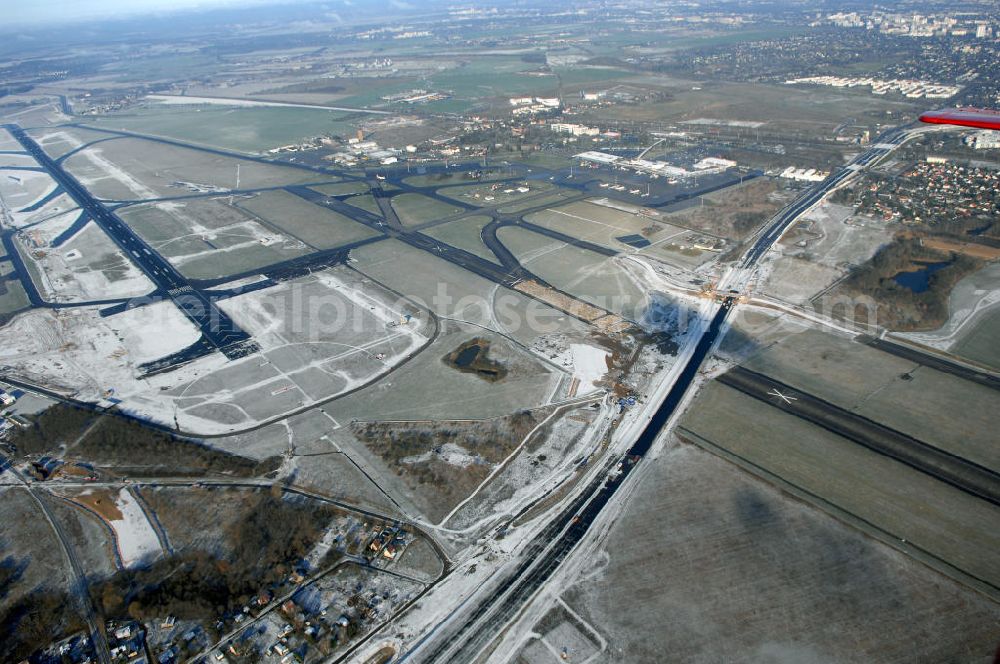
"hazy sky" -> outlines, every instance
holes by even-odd
[[[126,16],[145,12],[176,9],[209,8],[228,5],[260,4],[257,2],[249,3],[244,0],[15,0],[4,3],[3,21],[9,24],[43,24],[49,22],[60,22],[91,18],[100,18],[114,16]]]

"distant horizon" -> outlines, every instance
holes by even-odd
[[[21,3],[8,9],[5,19],[6,27],[22,27],[33,28],[62,25],[107,19],[125,19],[154,14],[192,12],[277,4],[305,4],[314,0],[87,0],[83,3],[72,0],[41,0],[32,4]]]

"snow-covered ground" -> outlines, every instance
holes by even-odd
[[[1000,306],[1000,264],[994,263],[960,280],[953,289],[949,299],[949,318],[940,329],[925,332],[895,333],[893,335],[941,350],[949,350],[962,339],[966,332],[974,327],[976,322],[986,313]]]
[[[158,555],[162,552],[161,546],[154,530],[145,513],[134,496],[128,488],[122,488],[116,498],[116,506],[122,515],[122,519],[109,521],[109,524],[114,531],[118,550],[124,565],[129,567]]]
[[[570,348],[572,356],[574,376],[579,379],[581,384],[590,387],[596,387],[598,382],[602,380],[604,376],[608,371],[608,366],[607,362],[609,355],[607,351],[589,344],[572,344]]]
[[[152,246],[176,266],[203,259],[210,255],[225,261],[228,253],[238,254],[250,247],[279,245],[286,249],[306,249],[306,245],[300,241],[271,230],[257,220],[248,218],[224,225],[219,225],[219,219],[214,219],[215,226],[206,226],[199,214],[192,214],[188,207],[192,203],[177,201],[161,201],[147,206],[175,219],[188,231],[173,236],[166,240],[151,242]],[[206,244],[202,250],[179,250],[193,238],[205,242],[225,245],[215,248]],[[128,209],[124,215],[127,221],[132,221],[131,215],[140,213],[147,205]],[[222,238],[221,244],[215,241]],[[203,201],[194,204],[202,205]]]
[[[71,501],[83,506],[91,514],[101,519],[112,531],[114,545],[123,566],[129,568],[141,563],[146,563],[162,554],[163,550],[157,535],[144,510],[129,487],[125,487],[113,492],[100,489],[88,489],[76,495],[65,496]]]
[[[27,154],[0,154],[0,168],[9,167],[37,167],[38,165],[32,156]]]
[[[42,172],[4,169],[0,168],[0,196],[3,200],[5,207],[14,212],[29,207],[52,193],[57,188],[57,183],[46,173]]]
[[[81,183],[89,187],[104,179],[110,178],[118,182],[129,190],[138,199],[150,199],[159,197],[158,193],[135,179],[126,171],[113,162],[105,158],[101,146],[92,146],[78,153],[80,157],[84,158],[96,167],[104,174],[100,177],[94,177],[78,173],[76,175]],[[78,158],[75,154],[71,160]]]
[[[184,349],[196,341],[201,333],[171,302],[161,302],[126,311],[113,317],[102,318],[97,307],[84,307],[62,310],[36,309],[25,312],[0,329],[0,363],[9,366],[11,375],[66,391],[84,400],[99,402],[107,390],[113,388],[119,398],[159,392],[159,385],[138,379],[138,364]]]
[[[102,318],[97,307],[29,310],[0,329],[0,364],[9,366],[11,375],[94,402],[102,402],[112,391],[122,410],[194,433],[213,434],[240,430],[287,414],[355,388],[383,375],[428,342],[430,322],[417,315],[409,324],[400,324],[402,310],[382,288],[346,277],[352,273],[332,270],[225,300],[219,305],[261,345],[261,352],[232,362],[217,352],[165,373],[142,378],[140,365],[184,349],[200,339],[200,331],[169,301],[156,302]],[[338,326],[323,327],[323,309],[313,313],[307,306],[312,302],[348,313]],[[296,292],[302,295],[302,310],[285,309],[295,303]]]
[[[477,464],[482,464],[486,463],[484,459],[477,455],[469,454],[466,449],[454,443],[447,443],[434,450],[418,455],[401,458],[400,462],[404,464],[415,464],[437,459],[445,463],[462,468]]]
[[[9,220],[11,228],[22,229],[28,232],[38,246],[47,245],[60,234],[72,225],[79,213],[79,209],[71,198],[65,194],[60,194],[33,212],[22,212],[18,210],[9,210],[9,219],[4,219],[5,224]]]
[[[369,110],[358,108],[346,108],[312,104],[286,102],[264,101],[234,98],[185,96],[173,95],[147,95],[147,99],[166,105],[194,105],[198,104],[232,106],[237,107],[281,107],[304,108],[333,111],[360,111],[383,115],[390,115],[385,111]]]
[[[112,241],[95,223],[90,222],[58,248],[44,246],[36,247],[40,238],[32,237],[30,231],[22,240],[22,257],[38,266],[37,273],[40,277],[36,285],[49,302],[82,302],[134,297],[146,294],[154,290],[155,285]],[[68,225],[63,217],[60,225]]]

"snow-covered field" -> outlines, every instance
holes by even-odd
[[[574,376],[579,379],[581,384],[588,387],[595,387],[608,371],[607,361],[609,356],[607,351],[592,345],[584,344],[572,344],[570,348],[572,356],[573,370]]]
[[[119,553],[125,566],[130,567],[140,562],[160,554],[162,550],[157,536],[146,515],[136,499],[128,488],[122,488],[119,493],[116,500],[116,506],[122,515],[122,519],[110,521],[109,524],[115,532],[116,541]]]
[[[119,398],[159,392],[159,385],[138,378],[138,365],[142,363],[182,349],[196,341],[201,334],[171,302],[161,302],[126,311],[110,318],[101,318],[97,307],[85,307],[61,310],[39,309],[27,311],[0,329],[0,363],[11,367],[10,373],[40,384],[59,388],[82,399],[96,402],[102,399],[106,390],[114,388]]]
[[[417,315],[407,324],[400,324],[403,311],[388,292],[345,271],[332,270],[225,300],[219,305],[259,342],[262,352],[231,362],[217,352],[165,373],[142,378],[139,365],[185,349],[200,338],[200,331],[169,301],[154,303],[102,318],[97,307],[29,310],[0,329],[0,363],[9,366],[11,375],[65,392],[83,400],[101,403],[112,391],[124,411],[164,423],[178,423],[182,430],[202,434],[225,433],[250,427],[346,392],[382,376],[429,341],[428,322]],[[341,320],[330,319],[330,312],[344,316]]]
[[[9,210],[9,221],[12,222],[11,227],[28,231],[38,245],[47,245],[61,233],[71,226],[78,215],[79,209],[69,195],[61,194],[48,202],[33,212],[22,212],[18,210]]]
[[[1000,264],[995,263],[987,266],[981,270],[966,277],[957,283],[949,298],[949,318],[941,328],[926,332],[895,333],[896,336],[908,339],[941,350],[949,350],[956,345],[984,314],[1000,306]]]
[[[0,168],[9,167],[38,167],[37,163],[31,155],[27,154],[0,154]]]
[[[333,111],[361,111],[388,116],[389,112],[354,108],[345,108],[313,104],[253,100],[247,99],[212,97],[183,96],[175,95],[147,95],[147,99],[166,105],[194,105],[198,104],[232,106],[237,107],[281,107],[304,108]]]
[[[30,206],[55,191],[57,184],[48,174],[41,172],[4,169],[0,168],[0,194],[6,207],[12,211],[17,211]]]
[[[37,274],[41,277],[36,285],[49,302],[84,302],[141,296],[154,290],[155,285],[112,241],[95,223],[90,222],[58,248],[42,246],[34,248],[40,238],[32,238],[29,231],[22,255],[26,261],[33,261],[38,268]],[[63,215],[58,225],[68,227],[67,220],[72,223],[73,215]]]
[[[113,530],[114,544],[124,567],[131,567],[137,564],[147,562],[161,554],[162,550],[159,540],[146,514],[129,488],[125,487],[113,495],[114,503],[113,507],[104,500],[105,496],[96,496],[97,490],[87,490],[79,494],[74,502],[86,505],[89,512],[97,514]],[[99,502],[104,501],[106,506],[98,510],[94,505],[95,499]]]
[[[116,164],[104,157],[102,149],[98,146],[88,148],[78,153],[104,174],[98,178],[80,173],[76,174],[81,183],[89,188],[101,180],[106,179],[112,179],[125,187],[133,194],[136,199],[150,199],[160,197],[156,191],[146,186],[134,178],[127,172]]]
[[[181,428],[202,432],[224,432],[242,429],[328,399],[361,386],[385,373],[429,341],[424,322],[417,316],[408,325],[399,324],[403,313],[386,291],[345,271],[327,270],[307,277],[224,300],[219,305],[240,327],[253,335],[262,352],[229,364],[220,372],[202,372],[164,392],[163,396],[174,399]]]

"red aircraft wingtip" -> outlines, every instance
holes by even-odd
[[[938,111],[926,112],[919,117],[920,121],[926,123],[971,127],[985,129],[1000,130],[1000,112],[989,109],[967,108],[958,108]]]

